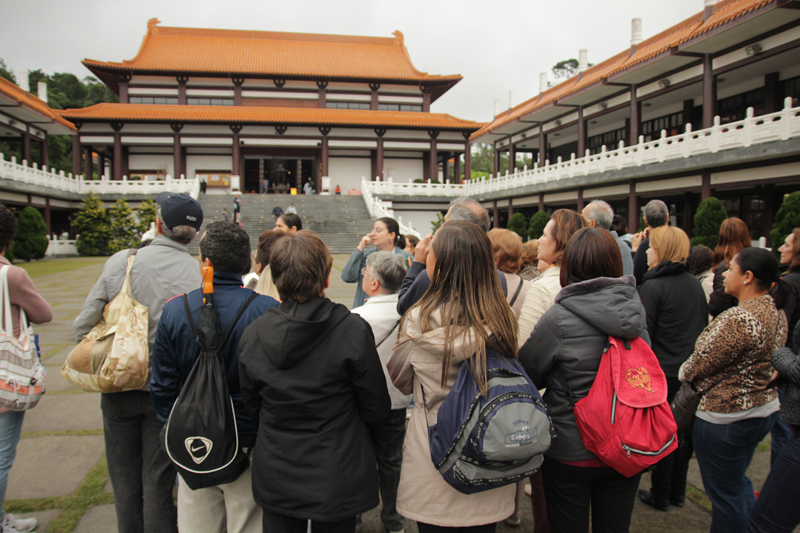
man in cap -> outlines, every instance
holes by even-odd
[[[177,533],[177,516],[172,494],[176,473],[158,437],[163,425],[158,421],[150,396],[149,383],[140,390],[101,395],[105,443],[108,467],[113,490],[119,532],[156,532]],[[138,251],[131,272],[131,288],[134,299],[148,307],[149,328],[148,337],[151,352],[164,303],[175,296],[193,291],[202,285],[198,260],[190,255],[187,247],[201,227],[204,214],[199,203],[186,194],[160,193],[156,199],[159,206],[156,224],[156,236],[150,245]],[[124,281],[129,250],[122,250],[108,259],[101,275],[85,300],[82,310],[73,323],[73,331],[77,343],[101,320],[105,306],[120,292]]]

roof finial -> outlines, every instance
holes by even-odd
[[[149,19],[147,24],[148,28],[148,33],[151,34],[156,34],[158,30],[159,29],[155,26],[161,22],[156,17]]]
[[[399,30],[397,30],[393,32],[393,34],[398,41],[399,39],[399,42],[400,46],[404,46],[404,37],[403,33]]]

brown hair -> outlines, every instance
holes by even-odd
[[[506,229],[495,228],[488,232],[488,236],[492,245],[492,250],[498,269],[505,273],[515,273],[519,271],[522,264],[523,244],[520,236],[516,233]]]
[[[442,360],[441,387],[445,387],[456,339],[467,335],[469,344],[465,352],[470,355],[468,367],[484,395],[487,391],[486,370],[486,344],[510,358],[516,358],[518,322],[504,295],[497,275],[490,239],[480,226],[469,222],[452,220],[445,223],[437,230],[431,246],[436,260],[430,287],[412,309],[419,308],[419,325],[423,333],[431,331],[437,327],[432,317],[437,310],[441,315],[441,323],[444,328],[444,347]]]
[[[556,243],[556,250],[551,264],[561,264],[568,243],[573,235],[579,230],[588,226],[587,220],[581,214],[571,210],[565,209],[559,209],[554,212],[551,217],[553,224],[553,237]]]
[[[717,244],[714,253],[714,264],[717,265],[724,260],[729,264],[734,256],[743,249],[751,246],[751,241],[749,232],[745,223],[739,218],[732,217],[723,221],[720,228]]]
[[[270,266],[273,279],[282,301],[296,301],[300,303],[306,302],[316,297],[324,297],[324,293],[331,270],[333,259],[326,246],[318,236],[306,230],[301,230],[290,236],[285,236],[274,244],[270,257]]]
[[[409,244],[413,247],[415,247],[419,244],[420,240],[417,236],[408,234],[404,236],[408,244]]]
[[[691,247],[689,238],[683,230],[679,228],[670,226],[659,226],[659,227],[651,229],[649,233],[650,245],[658,255],[658,263],[669,261],[686,264]]]
[[[603,277],[617,278],[623,276],[623,270],[621,254],[617,242],[608,231],[597,228],[584,228],[578,230],[570,239],[564,253],[560,274],[560,283],[562,287],[583,281]]]
[[[537,240],[531,240],[523,244],[523,248],[522,263],[521,267],[534,266],[538,265],[538,253],[539,245]]]
[[[791,234],[794,236],[793,243],[793,251],[788,270],[790,272],[800,271],[800,228],[794,228]]]
[[[269,265],[270,255],[272,249],[275,243],[281,238],[286,236],[281,230],[266,230],[260,234],[256,254],[255,260],[263,268]]]

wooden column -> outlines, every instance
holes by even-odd
[[[584,157],[587,143],[587,124],[584,117],[583,110],[583,106],[578,106],[578,138],[577,151],[576,158]]]
[[[119,93],[119,103],[129,103],[128,92],[128,84],[131,78],[130,72],[125,74],[119,75],[117,77],[118,81]]]
[[[84,147],[84,175],[86,180],[93,180],[93,172],[92,151],[90,147]]]
[[[514,199],[510,198],[508,200],[508,211],[509,221],[514,214],[513,200]]]
[[[705,54],[703,60],[703,120],[702,127],[703,129],[712,127],[716,111],[717,87],[717,80],[713,73],[713,56],[710,54]]]
[[[628,138],[628,146],[638,144],[638,140],[640,133],[641,116],[640,115],[641,108],[637,96],[637,84],[632,84],[630,91],[630,112],[628,124],[629,125]]]
[[[493,200],[493,228],[500,228],[499,211],[497,203],[497,200]]]
[[[708,198],[712,197],[713,193],[711,186],[710,180],[711,174],[710,170],[703,170],[701,173],[701,200],[704,200]]]
[[[462,183],[461,174],[461,154],[457,152],[454,152],[454,176],[453,183]]]
[[[509,144],[508,157],[508,168],[507,166],[508,173],[513,174],[515,168],[516,156],[516,149],[514,144],[510,142]]]
[[[326,108],[326,89],[329,82],[322,80],[324,81],[317,81],[317,85],[319,90],[318,103],[318,108]]]
[[[630,233],[637,233],[639,225],[640,211],[639,199],[636,193],[635,184],[632,180],[629,185],[630,188],[629,193],[629,212],[628,229]]]
[[[380,86],[380,83],[373,83],[368,84],[371,90],[371,97],[370,110],[379,110],[379,97],[378,90]]]
[[[113,172],[112,176],[114,180],[121,180],[125,174],[123,156],[123,150],[121,142],[121,135],[120,131],[123,125],[120,123],[110,123],[115,132],[114,137],[113,160]]]
[[[377,141],[376,156],[376,166],[375,170],[376,172],[376,176],[379,181],[384,181],[383,168],[384,170],[384,142],[382,138],[386,131],[385,129],[381,128],[376,128],[375,132],[378,137]]]
[[[75,134],[72,139],[72,160],[73,166],[72,173],[74,178],[77,179],[80,174],[81,164],[81,151],[79,135]]]
[[[546,211],[546,206],[544,202],[544,194],[540,194],[538,198],[538,210],[541,211]]]
[[[468,141],[465,142],[464,165],[464,181],[467,181],[471,179],[471,145]],[[469,134],[464,133],[465,137],[468,138]]]
[[[449,180],[449,164],[450,152],[442,152],[442,178],[441,182],[445,184],[448,178]]]
[[[173,170],[174,178],[178,178],[183,174],[182,153],[182,148],[179,133],[182,130],[183,124],[179,123],[174,123],[170,125],[174,133],[173,148]]]
[[[583,194],[583,190],[580,188],[578,188],[577,193],[577,212],[581,212],[585,206],[584,203]]]
[[[242,86],[244,79],[240,77],[233,77],[232,81],[234,85],[234,106],[242,106]]]
[[[49,197],[45,197],[45,201],[44,220],[46,225],[48,237],[51,235],[51,218],[50,201]]]
[[[544,166],[547,159],[547,135],[544,133],[543,124],[540,123],[539,130],[539,167]]]
[[[776,112],[782,110],[783,106],[781,101],[780,80],[780,76],[779,72],[773,72],[765,75],[764,80],[764,111],[766,114]]]
[[[439,131],[437,130],[429,130],[428,133],[431,139],[430,144],[429,167],[429,179],[433,180],[437,179],[438,171],[437,151],[436,138],[438,137]]]
[[[233,134],[232,148],[233,146],[232,155],[233,159],[232,164],[232,174],[241,177],[241,154],[239,134],[242,128],[242,124],[231,124],[230,128]],[[242,180],[240,178],[240,185]]]
[[[25,126],[25,131],[21,134],[22,154],[22,158],[26,162],[28,166],[32,166],[31,157],[31,139],[28,130],[27,126]]]
[[[494,144],[493,165],[493,169],[492,176],[489,178],[494,178],[498,173],[500,169],[500,155],[498,147],[496,143]]]
[[[187,95],[186,91],[187,87],[188,77],[184,76],[177,76],[176,79],[178,83],[178,105],[187,105]]]
[[[42,167],[49,167],[49,159],[48,138],[46,132],[45,135],[41,142],[41,163]]]
[[[326,177],[329,176],[329,158],[328,139],[328,135],[330,131],[330,127],[324,126],[326,127],[320,127],[319,130],[322,135],[321,146],[321,170],[322,176]],[[322,190],[318,188],[317,190]]]
[[[425,86],[421,86],[422,96],[423,98],[422,111],[426,113],[430,112],[431,98],[431,92],[432,88]]]
[[[98,179],[102,179],[104,178],[105,168],[105,155],[99,151],[98,156]]]

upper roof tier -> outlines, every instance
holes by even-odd
[[[33,125],[52,134],[70,134],[76,131],[74,125],[54,112],[47,103],[4,78],[0,77],[0,109],[22,122]]]
[[[148,23],[148,29],[138,53],[133,59],[120,62],[108,62],[86,59],[82,63],[114,89],[118,81],[113,74],[171,74],[301,79],[314,79],[408,83],[432,85],[453,85],[463,78],[459,75],[430,75],[415,68],[404,45],[403,34],[399,31],[394,32],[395,38],[389,38],[255,31],[162,27],[154,17]]]

